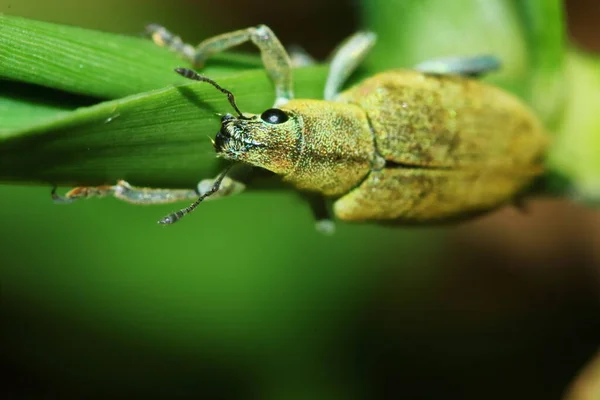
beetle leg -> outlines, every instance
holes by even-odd
[[[114,194],[118,185],[114,186],[106,185],[101,186],[84,186],[76,187],[72,189],[63,196],[58,195],[56,192],[57,187],[55,185],[51,192],[51,196],[54,203],[59,204],[68,204],[82,198],[95,197],[105,197],[103,196]]]
[[[219,186],[218,190],[211,194],[206,200],[212,200],[231,196],[237,194],[241,192],[245,189],[245,184],[239,181],[237,181],[227,176],[225,176]],[[196,197],[201,196],[207,195],[218,182],[219,178],[219,177],[213,179],[205,179],[199,182],[197,186],[197,193]]]
[[[479,77],[487,73],[497,70],[501,67],[501,62],[497,57],[490,55],[480,55],[469,57],[451,57],[428,60],[420,63],[414,67],[416,70],[427,73],[444,75],[445,74],[455,74],[473,77]]]
[[[51,195],[55,203],[67,204],[79,199],[94,197],[102,197],[110,195],[129,203],[146,205],[153,204],[162,204],[171,203],[184,200],[192,200],[205,193],[214,185],[215,179],[206,179],[198,183],[197,190],[187,189],[170,189],[148,188],[131,186],[128,182],[121,180],[114,186],[107,185],[99,186],[86,186],[76,187],[72,189],[63,196],[59,196],[56,192],[56,188],[53,188]],[[219,191],[210,196],[210,199],[214,199],[224,197],[241,192],[244,188],[243,184],[227,177],[224,178]]]
[[[316,61],[305,49],[298,45],[290,45],[292,46],[287,46],[286,50],[290,58],[292,67],[297,68],[308,66],[316,64]]]
[[[325,235],[331,235],[335,233],[335,223],[327,206],[326,199],[322,195],[314,194],[304,194],[311,208],[311,210],[315,219],[315,227],[317,231]]]
[[[342,42],[332,54],[329,71],[325,87],[324,96],[324,100],[332,100],[337,96],[346,80],[362,61],[376,42],[376,35],[372,32],[357,32]]]
[[[269,27],[262,25],[219,35],[205,40],[195,48],[188,44],[184,44],[180,38],[174,35],[161,26],[153,24],[146,28],[147,32],[151,35],[154,42],[160,46],[167,47],[179,53],[196,67],[200,68],[209,57],[215,54],[250,41],[259,48],[265,68],[275,86],[276,96],[275,106],[281,106],[293,98],[292,64],[285,49]]]
[[[146,31],[151,37],[154,42],[161,47],[165,47],[177,53],[192,64],[196,65],[194,61],[196,50],[192,45],[184,43],[180,37],[171,33],[165,28],[157,24],[151,24],[146,26]]]

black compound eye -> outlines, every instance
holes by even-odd
[[[266,122],[272,124],[280,124],[286,122],[288,118],[287,114],[281,110],[276,108],[272,108],[267,110],[261,114],[261,119]]]

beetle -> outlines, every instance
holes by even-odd
[[[490,210],[502,205],[517,201],[520,191],[543,171],[542,161],[548,138],[541,122],[523,102],[512,94],[476,78],[499,67],[499,61],[492,56],[458,57],[427,61],[410,69],[390,70],[375,75],[343,92],[341,87],[376,42],[372,32],[358,32],[341,44],[332,58],[323,100],[295,99],[293,93],[292,64],[290,57],[271,29],[263,25],[220,35],[203,41],[195,49],[159,25],[151,25],[146,28],[156,44],[171,48],[198,69],[213,54],[249,41],[259,48],[265,68],[274,84],[276,99],[273,107],[260,114],[245,114],[238,109],[233,94],[212,80],[186,68],[175,69],[184,77],[209,83],[227,95],[238,116],[227,114],[221,117],[221,127],[213,142],[217,156],[272,171],[300,190],[317,194],[319,199],[313,209],[317,218],[317,227],[324,232],[332,232],[332,220],[319,203],[334,197],[333,212],[338,219],[348,221],[375,221],[432,222]],[[74,188],[63,199],[54,194],[56,201],[71,201],[77,198],[108,194],[135,203],[162,203],[199,197],[193,204],[160,220],[160,224],[172,224],[190,212],[204,199],[222,197],[241,192],[245,185],[226,176],[227,170],[213,180],[203,180],[196,190],[172,190],[134,187],[123,181],[114,186]]]

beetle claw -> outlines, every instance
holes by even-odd
[[[315,223],[315,227],[318,232],[327,236],[332,236],[335,232],[336,228],[335,223],[333,220],[329,219],[322,219],[324,220],[319,220]]]

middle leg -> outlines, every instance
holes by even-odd
[[[324,93],[324,99],[332,101],[339,93],[343,85],[351,74],[360,64],[374,45],[376,41],[376,35],[372,32],[364,31],[366,32],[358,32],[354,34],[341,43],[333,53],[330,63],[329,72],[326,83]]]
[[[321,194],[303,193],[310,206],[315,220],[315,227],[317,231],[328,236],[335,234],[335,223],[329,210],[326,199]]]

